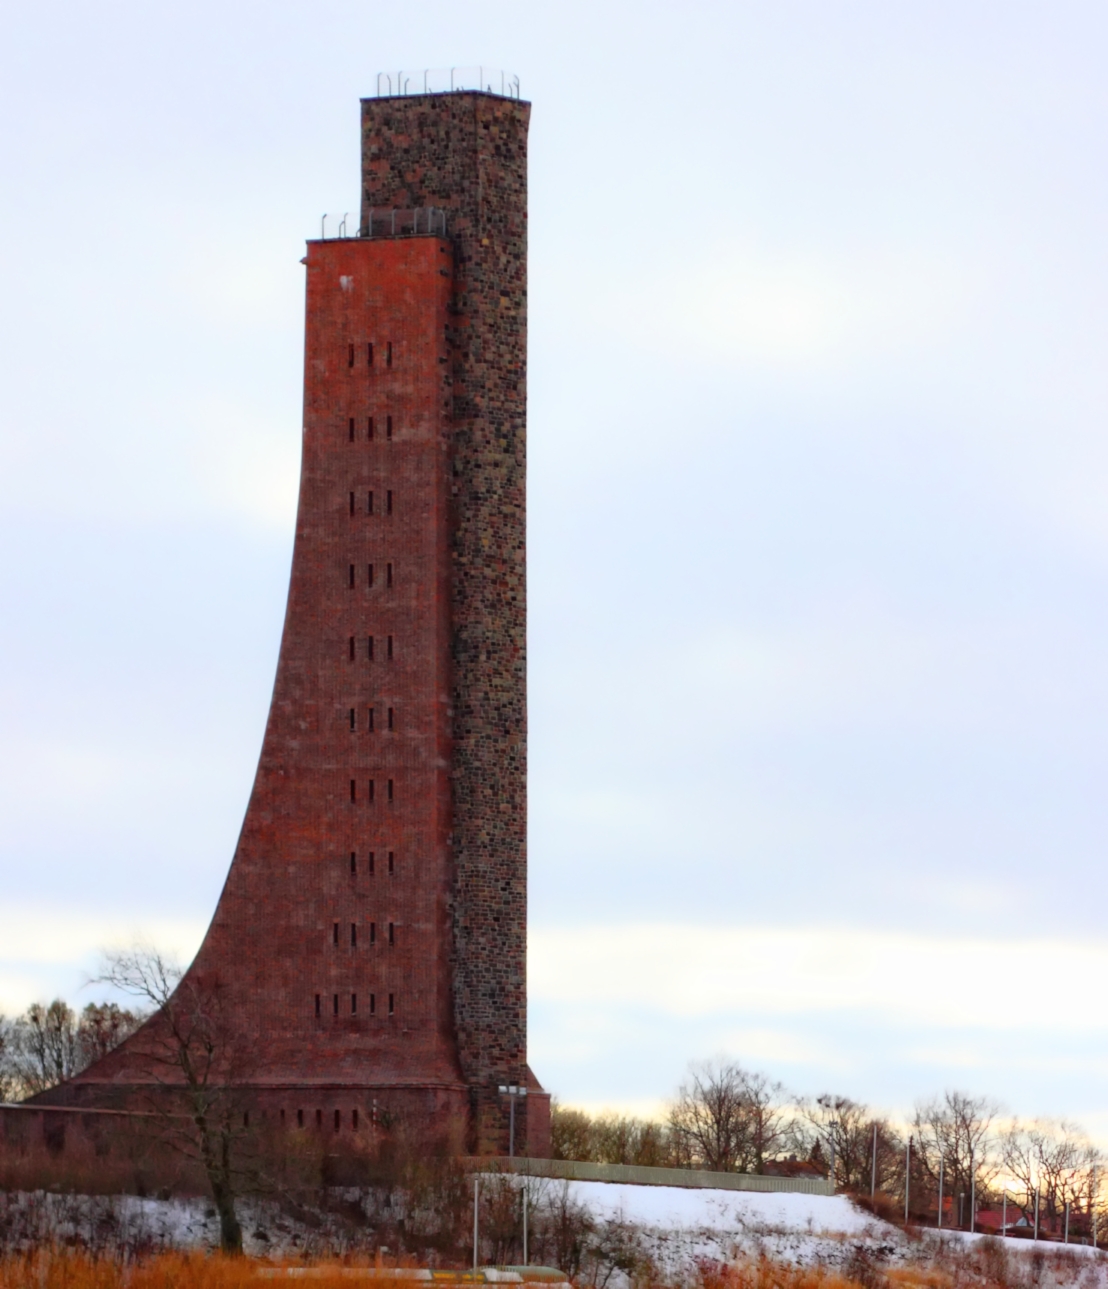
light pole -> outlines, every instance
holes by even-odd
[[[514,1158],[515,1114],[516,1100],[527,1096],[527,1090],[525,1086],[517,1085],[499,1085],[499,1095],[508,1096],[510,1104],[509,1158]]]

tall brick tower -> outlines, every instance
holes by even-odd
[[[508,95],[469,91],[367,99],[362,102],[363,192],[359,235],[308,243],[302,476],[289,597],[275,686],[255,784],[225,888],[189,978],[218,983],[236,1033],[252,1053],[246,1080],[262,1110],[332,1131],[364,1122],[382,1107],[426,1121],[453,1117],[468,1123],[472,1149],[506,1152],[509,1110],[501,1085],[528,1087],[516,1110],[516,1150],[538,1155],[549,1150],[549,1100],[528,1070],[526,1055],[526,619],[525,506],[527,135],[530,105]],[[143,1079],[144,1031],[49,1098],[80,1104],[122,1102]]]

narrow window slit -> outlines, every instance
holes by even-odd
[[[393,419],[391,415],[386,416],[386,439],[391,441],[393,433]]]
[[[374,584],[374,565],[371,563],[367,565],[367,575],[368,585],[371,589]]]
[[[339,996],[337,993],[333,995],[333,1016],[339,1016]]]
[[[349,567],[349,586],[352,590],[355,584],[355,565],[351,564]]]
[[[376,923],[372,920],[369,925],[369,941],[371,946],[376,944]]]
[[[349,420],[349,442],[355,442],[355,418],[351,417]]]
[[[374,637],[370,635],[367,639],[367,643],[368,661],[374,661]]]
[[[337,946],[339,942],[339,924],[336,920],[333,924],[333,935],[332,939],[333,945]]]
[[[375,780],[371,778],[368,782],[369,786],[368,797],[371,804],[375,799]]]
[[[393,566],[391,562],[386,565],[386,584],[389,589],[393,586]]]
[[[348,346],[348,366],[353,368],[355,363],[355,347],[353,343]]]
[[[388,729],[390,732],[395,730],[394,709],[390,707],[388,710]]]
[[[375,993],[371,993],[369,997],[369,1009],[370,1015],[374,1015],[376,1010],[375,1003],[376,1002]]]
[[[392,364],[392,355],[393,351],[392,342],[388,341],[386,347],[386,366],[391,368]]]
[[[349,725],[351,733],[356,731],[356,708],[353,708],[349,710]]]
[[[394,851],[388,851],[388,872],[390,876],[394,874]]]
[[[355,658],[355,637],[350,637],[348,646],[349,660],[354,662]]]
[[[355,494],[352,490],[349,494],[349,513],[352,518],[355,513]]]
[[[374,363],[374,344],[370,341],[367,345],[367,365],[372,367]],[[353,359],[351,359],[351,365],[353,365]]]
[[[356,793],[356,779],[350,779],[350,801],[355,803],[357,798]],[[372,791],[371,793],[371,800],[372,798]]]
[[[357,994],[352,992],[350,997],[351,1001],[351,1014],[353,1015],[357,1013]]]
[[[389,802],[393,801],[394,794],[393,787],[394,782],[391,778],[387,780],[387,798]]]
[[[393,636],[389,635],[387,638],[387,658],[389,661],[393,660]]]
[[[394,1014],[395,1008],[395,995],[391,992],[388,996],[388,1013],[390,1016]]]
[[[387,490],[386,497],[386,513],[390,516],[393,512],[393,490]]]
[[[304,1113],[303,1109],[297,1109],[297,1121],[299,1129],[304,1127]]]
[[[388,928],[388,942],[390,947],[395,946],[395,936],[394,923],[389,921]]]
[[[374,720],[374,707],[367,708],[368,726],[368,732],[372,733],[375,729]]]
[[[373,515],[374,511],[374,494],[372,490],[368,492],[366,513],[369,515]]]
[[[350,923],[350,945],[352,949],[357,947],[357,923]]]
[[[317,993],[315,996],[315,1014],[317,1018],[321,1016],[321,995]],[[301,1127],[302,1125],[302,1111],[301,1113]]]
[[[357,853],[352,851],[350,854],[350,871],[351,875],[357,875]]]
[[[375,852],[371,851],[368,855],[368,871],[371,876],[375,874]]]
[[[374,417],[368,417],[367,432],[367,437],[371,442],[374,438]]]

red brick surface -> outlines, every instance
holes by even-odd
[[[526,680],[525,627],[526,105],[478,93],[363,103],[365,203],[378,207],[438,206],[447,209],[447,235],[335,240],[308,244],[303,471],[289,597],[276,682],[259,766],[238,846],[213,922],[190,972],[193,980],[218,983],[225,1016],[250,1059],[243,1070],[262,1107],[311,1120],[389,1112],[469,1120],[478,1151],[507,1151],[508,1105],[498,1085],[525,1082],[533,1093],[517,1107],[517,1149],[545,1155],[549,1141],[549,1100],[528,1070],[526,1056]],[[142,1032],[58,1097],[88,1104],[143,1081]]]

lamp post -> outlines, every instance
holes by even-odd
[[[514,1158],[515,1114],[516,1100],[527,1097],[527,1088],[520,1085],[499,1085],[499,1094],[508,1097],[510,1105],[509,1156],[509,1158]]]

